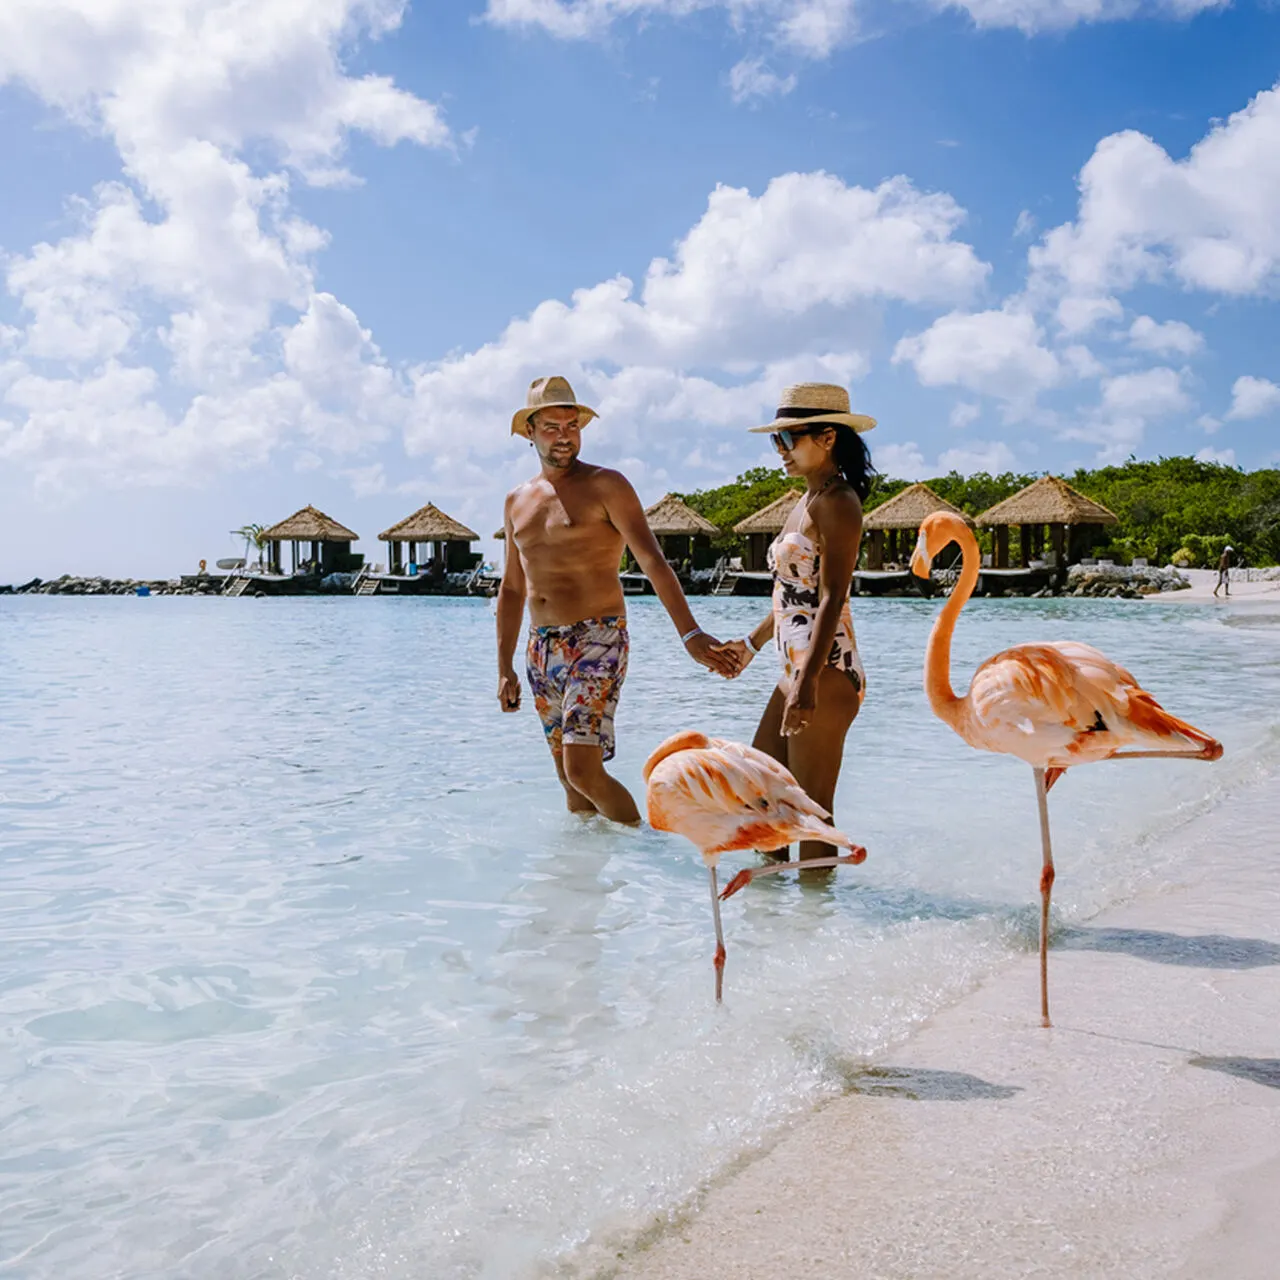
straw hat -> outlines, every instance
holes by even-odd
[[[583,425],[598,416],[594,410],[577,402],[570,384],[564,377],[550,376],[534,380],[529,387],[526,406],[513,415],[511,430],[511,435],[526,435],[526,424],[531,415],[542,409],[553,407],[573,407],[579,411],[579,425]]]
[[[753,433],[770,433],[782,429],[820,423],[835,423],[845,425],[858,432],[866,432],[876,427],[876,420],[866,415],[851,413],[848,391],[843,386],[821,383],[800,383],[788,387],[783,391],[774,421],[766,425],[748,428]]]

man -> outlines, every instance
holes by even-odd
[[[1226,595],[1229,599],[1229,577],[1233,554],[1233,549],[1229,544],[1221,554],[1218,564],[1218,580],[1213,592],[1213,596],[1217,597],[1219,590],[1224,590]]]
[[[513,416],[511,434],[528,438],[540,461],[539,475],[508,493],[504,508],[505,566],[497,601],[498,699],[504,713],[518,710],[522,691],[513,664],[526,599],[530,615],[527,675],[570,812],[597,812],[619,823],[639,823],[639,812],[628,790],[605,771],[603,763],[614,756],[614,714],[627,666],[628,636],[619,566],[625,545],[648,577],[692,658],[726,677],[737,673],[736,657],[716,650],[717,641],[698,628],[674,573],[665,560],[631,484],[618,472],[579,461],[581,430],[597,413],[577,402],[567,380],[549,376],[532,382],[525,407]]]

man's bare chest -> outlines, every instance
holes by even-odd
[[[601,503],[576,495],[565,498],[555,494],[535,496],[518,503],[512,513],[513,530],[517,543],[526,550],[538,547],[567,547],[587,545],[618,537],[617,531],[609,521]]]

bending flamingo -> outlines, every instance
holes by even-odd
[[[1099,760],[1176,756],[1213,761],[1222,757],[1221,743],[1165,711],[1130,673],[1087,644],[1068,641],[1017,645],[988,659],[975,672],[966,696],[955,695],[949,678],[951,641],[958,615],[970,597],[979,577],[980,552],[974,535],[959,516],[940,511],[925,518],[911,564],[914,573],[927,579],[932,559],[953,540],[962,547],[962,574],[932,628],[925,659],[924,685],[933,713],[973,747],[1016,756],[1033,766],[1042,840],[1040,959],[1042,1025],[1048,1027],[1047,948],[1050,896],[1055,874],[1050,839],[1047,792],[1067,768]]]
[[[644,765],[649,823],[656,829],[682,834],[700,850],[708,869],[717,943],[715,961],[717,1002],[721,999],[725,951],[719,903],[757,877],[797,867],[808,869],[862,863],[867,851],[827,823],[830,815],[804,792],[787,769],[771,757],[754,748],[687,730],[666,740],[656,748]],[[717,865],[721,853],[737,850],[771,851],[802,838],[849,848],[850,854],[738,871],[721,895],[717,891]]]

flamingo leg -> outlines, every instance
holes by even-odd
[[[732,879],[720,896],[723,900],[735,894],[755,878],[791,870],[807,870],[834,867],[844,864],[855,865],[864,861],[866,857],[866,849],[858,848],[847,855],[805,860],[800,862],[785,862],[774,865],[740,870]]]
[[[723,972],[726,956],[726,950],[724,945],[717,880],[716,865],[709,865],[710,889],[717,943],[714,960],[715,974],[715,998],[718,1003],[722,1001]]]
[[[1051,1027],[1048,1000],[1047,964],[1050,900],[1055,874],[1051,846],[1045,769],[1034,768],[1041,831],[1043,863],[1040,883],[1041,899],[1041,913],[1039,947],[1042,1026]]]

